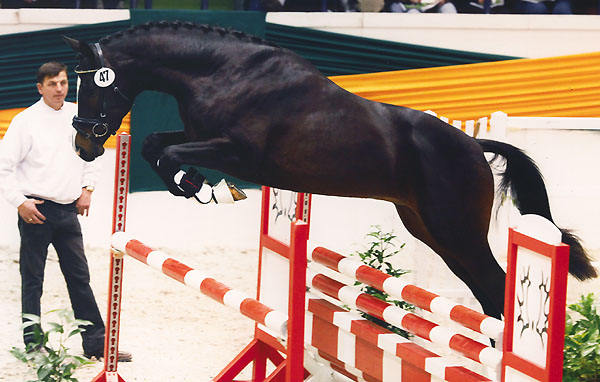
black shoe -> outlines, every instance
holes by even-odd
[[[131,352],[121,351],[122,350],[118,351],[118,362],[131,362],[132,360],[132,356]],[[89,358],[87,359],[98,361],[102,360],[104,356],[103,352],[99,353],[95,352],[97,353],[90,353],[92,354],[84,353],[84,357]]]

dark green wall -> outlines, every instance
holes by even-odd
[[[53,60],[61,61],[69,66],[69,80],[70,88],[68,100],[74,102],[76,91],[76,76],[72,71],[76,64],[76,54],[64,41],[61,36],[66,36],[90,42],[96,42],[102,37],[113,33],[119,30],[128,28],[131,24],[127,21],[122,21],[53,29],[33,32],[4,35],[0,35],[0,109],[27,107],[38,100],[40,96],[36,89],[36,76],[37,70],[43,63]]]
[[[148,91],[141,94],[136,98],[131,115],[132,151],[130,187],[131,192],[140,191],[161,190],[166,189],[158,176],[149,166],[145,160],[139,155],[144,138],[151,132],[162,131],[183,130],[183,124],[179,116],[176,100],[172,96],[161,93]],[[131,16],[132,25],[151,21],[168,20],[172,21],[177,20],[191,21],[200,24],[210,24],[242,31],[257,36],[264,37],[265,29],[265,14],[257,12],[181,11],[146,10],[133,10]],[[201,172],[214,184],[226,175],[212,170],[202,169]],[[226,176],[228,180],[233,181],[242,187],[255,187],[257,186]]]
[[[367,38],[296,27],[266,23],[266,39],[291,50],[310,61],[326,76],[368,73],[399,70],[423,68],[503,60],[516,58],[513,57],[446,49]]]

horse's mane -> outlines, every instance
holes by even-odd
[[[204,24],[196,24],[192,22],[172,21],[151,21],[146,23],[133,26],[124,31],[120,31],[108,36],[102,38],[99,42],[104,45],[108,44],[112,41],[120,39],[126,36],[149,32],[157,30],[163,30],[167,29],[184,32],[192,30],[197,30],[203,32],[208,36],[219,37],[233,37],[243,42],[274,47],[279,49],[279,46],[256,36],[247,34],[237,30]]]

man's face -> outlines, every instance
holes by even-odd
[[[37,83],[38,92],[42,95],[44,102],[49,106],[58,111],[62,107],[68,92],[68,84],[67,75],[64,70],[54,77],[45,77],[42,83]]]

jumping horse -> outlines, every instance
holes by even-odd
[[[547,193],[541,174],[531,158],[514,146],[491,140],[475,139],[436,118],[417,110],[367,100],[342,89],[320,73],[312,64],[290,51],[256,37],[217,27],[178,22],[160,22],[140,25],[101,39],[98,43],[91,44],[65,37],[66,42],[79,54],[78,114],[73,123],[78,132],[73,143],[82,160],[91,161],[104,152],[103,144],[119,127],[137,95],[147,89],[170,94],[176,98],[185,130],[150,134],[143,143],[142,154],[173,195],[191,197],[190,192],[182,187],[176,176],[184,164],[210,168],[253,183],[307,193],[387,200],[394,204],[400,218],[409,232],[436,252],[448,266],[470,289],[488,315],[499,318],[503,312],[505,274],[491,252],[487,237],[495,192],[493,174],[483,152],[495,153],[506,161],[499,192],[505,194],[509,191],[521,214],[538,214],[552,221]],[[578,238],[562,228],[562,241],[571,246],[570,273],[580,280],[596,277],[596,273]]]

